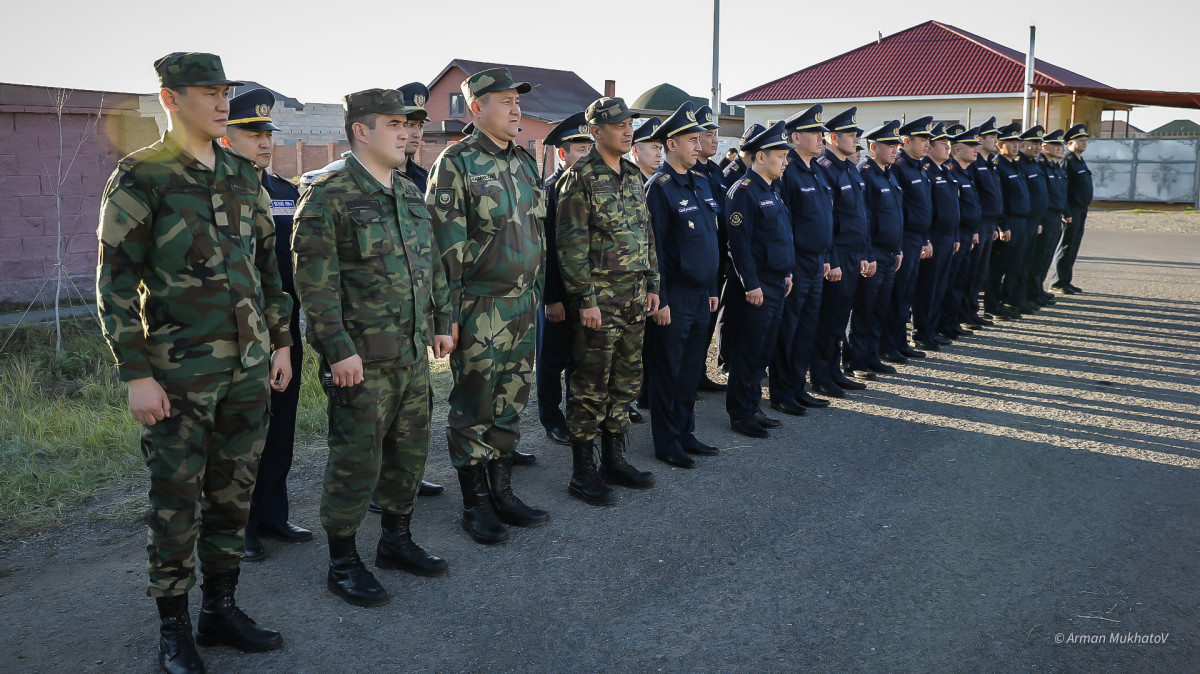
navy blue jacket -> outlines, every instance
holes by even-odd
[[[833,192],[833,220],[834,252],[838,254],[855,254],[867,257],[871,250],[870,223],[865,201],[865,193],[866,185],[856,165],[852,161],[840,159],[829,150],[814,161],[825,173],[825,177]],[[836,263],[830,262],[836,267]]]
[[[728,165],[727,165],[723,172],[724,179],[727,186],[732,187],[737,181],[746,176],[747,168],[740,155]]]
[[[886,255],[895,255],[901,252],[904,231],[903,196],[893,170],[880,167],[875,161],[869,160],[860,171],[866,183],[866,203],[870,213],[872,248],[876,259]]]
[[[1067,178],[1063,165],[1041,154],[1038,159],[1039,168],[1045,176],[1048,190],[1048,206],[1046,218],[1058,219],[1067,214]]]
[[[1003,194],[999,176],[991,162],[981,153],[972,164],[969,172],[974,186],[978,194],[982,218],[986,221],[993,222],[1001,217],[1004,213]]]
[[[1013,219],[1024,220],[1030,216],[1030,198],[1028,180],[1017,164],[1011,161],[1002,155],[997,154],[994,158],[994,168],[999,176],[1004,197],[1004,220]]]
[[[683,289],[706,292],[709,297],[718,297],[718,226],[719,216],[717,203],[711,192],[709,180],[704,174],[694,171],[679,173],[666,160],[648,182],[646,188],[646,200],[654,231],[660,276],[659,289],[661,306],[669,306],[673,293]]]
[[[262,171],[262,184],[271,200],[271,213],[276,233],[275,246],[279,272],[282,280],[283,290],[293,297],[293,313],[297,313],[296,308],[299,303],[295,300],[296,294],[291,246],[294,213],[299,196],[299,189],[289,181],[273,174]]]
[[[1018,159],[1017,164],[1028,181],[1030,204],[1030,219],[1040,225],[1042,219],[1046,215],[1049,203],[1049,197],[1046,177],[1036,160],[1031,160],[1023,155]]]
[[[897,175],[897,180],[903,193],[905,224],[905,231],[926,235],[932,224],[933,217],[932,194],[932,184],[922,165],[923,160],[916,160],[907,155],[905,151],[901,149],[893,169]]]
[[[832,190],[822,169],[818,168],[815,157],[807,166],[793,147],[789,152],[787,165],[782,180],[781,194],[790,212],[794,243],[797,256],[815,258],[822,263],[829,263],[833,242],[833,228],[834,224]]]
[[[959,188],[959,208],[960,214],[959,237],[965,238],[978,233],[981,237],[990,236],[990,232],[983,223],[981,204],[978,192],[974,183],[973,164],[967,169],[963,169],[953,158],[947,165],[949,174],[957,181]]]
[[[925,162],[925,172],[931,181],[932,187],[933,218],[930,231],[936,233],[957,238],[960,221],[959,191],[957,182],[945,167],[926,157]]]
[[[1072,152],[1068,152],[1066,158],[1066,170],[1068,182],[1067,197],[1068,208],[1074,211],[1082,211],[1088,209],[1093,197],[1093,186],[1092,175],[1085,160]]]
[[[723,223],[725,209],[724,207],[728,186],[722,170],[718,164],[710,159],[706,161],[699,161],[691,170],[707,178],[711,193],[717,204],[718,208],[719,223]]]
[[[747,291],[762,288],[760,278],[781,279],[791,274],[795,263],[795,257],[790,215],[778,188],[781,180],[769,185],[757,172],[749,171],[746,177],[731,186],[727,194],[729,247],[734,271]]]
[[[544,186],[547,194],[546,215],[543,221],[546,245],[545,286],[542,300],[544,304],[551,304],[561,302],[565,303],[569,298],[562,279],[561,269],[558,262],[556,229],[558,196],[555,187],[557,181],[565,169],[560,167],[545,179]]]
[[[426,193],[427,189],[429,170],[417,163],[414,158],[409,158],[404,172],[416,185],[422,194]]]

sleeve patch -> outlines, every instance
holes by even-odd
[[[435,193],[435,206],[439,209],[448,209],[453,202],[454,196],[454,192],[453,188],[438,188]]]

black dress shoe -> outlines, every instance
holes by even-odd
[[[276,526],[263,524],[257,524],[257,531],[260,537],[266,537],[290,543],[296,543],[312,541],[313,535],[311,531],[298,526],[286,521],[281,525]]]
[[[939,344],[933,341],[922,339],[917,339],[913,342],[919,347],[927,351],[940,351],[941,347]]]
[[[760,412],[753,416],[753,420],[766,429],[778,428],[782,427],[782,423],[780,420],[769,417]]]
[[[1043,291],[1039,296],[1043,301],[1049,305],[1056,305],[1057,301],[1052,294]]]
[[[706,373],[699,383],[698,390],[712,392],[722,392],[726,390],[726,385],[713,381]]]
[[[426,497],[439,495],[444,492],[444,486],[430,482],[425,480],[421,480],[418,489],[418,496],[426,496]]]
[[[747,419],[730,419],[730,425],[731,429],[740,434],[753,438],[765,439],[769,437],[769,433],[756,421],[752,418]]]
[[[655,454],[656,459],[672,466],[687,469],[691,469],[696,467],[696,461],[685,454],[682,453],[662,455]]]
[[[260,562],[265,560],[268,556],[260,540],[250,527],[246,527],[245,542],[243,560],[249,562]]]
[[[1085,292],[1079,287],[1069,283],[1064,284],[1072,293],[1077,294]]]
[[[927,357],[925,353],[912,347],[907,344],[903,344],[898,348],[898,352],[903,356],[910,359],[917,358],[922,358]]]
[[[800,394],[797,398],[797,402],[808,408],[821,408],[828,407],[830,403],[828,400],[817,398],[805,391]]]
[[[719,449],[714,446],[706,444],[694,438],[689,438],[682,443],[683,449],[686,453],[704,456],[715,456],[720,454]]]
[[[512,464],[515,466],[528,466],[535,465],[537,461],[537,457],[533,454],[514,450],[512,454]]]
[[[799,403],[792,401],[770,401],[770,407],[783,413],[794,416],[804,416],[806,412],[804,407]]]
[[[833,383],[843,390],[866,390],[868,387],[864,384],[852,380],[843,376],[839,376],[839,373],[835,371],[833,378]]]
[[[865,381],[873,381],[877,379],[876,374],[869,369],[863,370],[847,370],[846,374],[851,377]]]
[[[629,418],[632,423],[640,423],[644,421],[643,415],[632,405],[628,408],[629,412]]]
[[[877,359],[870,359],[867,364],[869,369],[873,372],[883,374],[896,374],[897,372],[896,368],[886,364]]]
[[[900,364],[905,364],[909,361],[902,354],[897,351],[889,351],[879,354],[879,357],[883,360],[891,363]]]
[[[970,317],[970,323],[974,325],[976,324],[984,326],[990,326],[995,324],[990,317],[979,314],[975,314]]]
[[[1014,305],[1014,307],[1018,313],[1027,315],[1035,313],[1041,308],[1026,301],[1022,301]]]
[[[1050,287],[1050,291],[1057,294],[1066,295],[1074,294],[1074,292],[1065,287],[1058,285],[1053,285]]]
[[[932,341],[940,345],[945,346],[952,344],[953,340],[942,336],[937,334],[933,334],[931,338]]]
[[[557,444],[564,445],[569,445],[570,441],[569,433],[565,427],[551,427],[546,430],[547,437]]]
[[[976,314],[986,320],[991,320],[995,318],[992,312],[986,311],[978,314]],[[983,323],[986,325],[988,323]]]
[[[845,396],[844,390],[832,383],[816,383],[812,384],[812,391],[821,395],[833,398],[844,398]]]

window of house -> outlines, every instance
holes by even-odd
[[[460,93],[450,93],[450,117],[454,118],[459,117],[465,117],[466,113],[464,96]]]
[[[528,148],[530,152],[536,156],[537,152],[537,140],[530,140],[528,144]]]

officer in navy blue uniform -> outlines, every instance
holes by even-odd
[[[1054,269],[1049,278],[1052,291],[1067,294],[1079,293],[1083,290],[1073,284],[1073,269],[1082,241],[1089,206],[1093,197],[1093,183],[1091,171],[1082,155],[1086,150],[1089,136],[1085,124],[1078,124],[1068,129],[1064,137],[1068,144],[1065,168],[1067,176],[1067,204],[1068,216],[1064,220],[1062,238],[1055,253]]]
[[[290,523],[286,479],[292,463],[303,357],[302,341],[299,331],[299,305],[294,284],[290,245],[295,207],[300,192],[290,182],[268,171],[273,149],[272,134],[280,128],[271,121],[271,109],[276,101],[274,95],[266,89],[256,89],[234,96],[229,102],[229,131],[222,143],[250,159],[261,169],[261,182],[271,200],[271,211],[276,231],[275,246],[283,288],[292,298],[291,329],[293,344],[290,355],[293,377],[285,391],[271,391],[269,428],[251,498],[250,514],[245,531],[245,560],[261,561],[267,556],[259,537],[269,537],[288,542],[303,542],[312,540],[312,532]]]
[[[852,159],[857,152],[858,136],[863,130],[856,125],[856,107],[851,107],[825,122],[829,129],[825,152],[814,161],[824,173],[833,194],[833,249],[830,260],[830,270],[824,282],[816,332],[810,366],[810,378],[814,392],[825,396],[843,398],[845,390],[861,390],[867,388],[864,384],[848,379],[841,371],[841,347],[860,281],[874,274],[876,265],[871,250],[870,226],[865,199],[865,183]]]
[[[888,317],[893,285],[897,269],[910,262],[902,258],[903,232],[903,197],[893,168],[901,140],[899,134],[900,121],[893,120],[866,133],[864,137],[869,143],[870,157],[860,171],[866,184],[865,201],[870,217],[871,253],[876,265],[876,272],[871,279],[863,279],[852,314],[844,361],[845,369],[859,379],[875,379],[875,373],[892,374],[897,370],[879,361],[880,340]],[[873,291],[863,291],[873,286]]]
[[[1010,284],[1015,286],[1015,279],[1009,280],[1010,276],[1018,272],[1021,266],[1019,255],[1023,250],[1023,243],[1028,235],[1027,225],[1030,212],[1029,182],[1016,162],[1019,152],[1021,126],[1019,122],[1000,128],[999,152],[994,158],[993,166],[1000,180],[1003,196],[1004,211],[1000,227],[1004,236],[996,241],[989,271],[988,285],[985,291],[985,311],[1005,320],[1016,318],[1020,313],[1005,306],[1014,302],[1010,293]]]
[[[410,131],[406,147],[406,164],[400,168],[402,173],[409,177],[423,194],[427,191],[429,170],[416,161],[423,138],[423,126],[430,121],[427,119],[420,122],[414,122],[414,127]],[[403,97],[406,106],[423,108],[429,97],[429,91],[424,84],[417,82],[412,82],[398,88]]]
[[[697,464],[688,454],[716,455],[719,450],[696,439],[694,409],[697,388],[706,367],[709,319],[717,307],[719,254],[718,249],[719,206],[706,175],[694,169],[700,156],[701,128],[692,101],[685,101],[659,128],[655,137],[665,146],[665,161],[646,186],[646,201],[651,216],[660,274],[659,291],[660,309],[647,324],[645,353],[653,384],[650,394],[651,426],[656,458],[676,467],[691,468]]]
[[[644,182],[648,182],[649,178],[657,171],[661,163],[661,143],[654,137],[663,121],[657,117],[649,117],[634,131],[631,152],[632,159],[641,171]]]
[[[807,390],[807,376],[815,339],[825,275],[828,269],[833,243],[833,212],[832,191],[823,170],[816,165],[816,159],[823,154],[822,134],[829,130],[821,121],[822,105],[816,104],[787,118],[784,125],[791,145],[780,191],[790,213],[795,255],[792,291],[785,299],[779,334],[770,365],[770,403],[773,408],[787,414],[799,416],[805,414],[805,407],[828,407],[828,401],[811,395]]]
[[[907,325],[911,314],[921,261],[932,254],[932,246],[928,236],[933,217],[932,182],[924,169],[923,162],[928,153],[933,117],[926,116],[903,125],[898,129],[904,143],[893,169],[903,194],[905,231],[902,249],[904,263],[897,272],[893,287],[888,323],[881,338],[881,351],[906,358],[924,358],[925,353],[910,347],[908,340]]]
[[[723,287],[729,268],[729,258],[724,253],[727,249],[727,234],[724,220],[726,195],[728,187],[722,168],[713,158],[718,149],[718,136],[719,124],[710,106],[704,105],[696,110],[696,118],[701,130],[701,154],[694,170],[706,176],[709,182],[711,192],[718,205],[718,249],[721,253],[720,258],[718,288]],[[700,391],[721,392],[725,390],[725,385],[715,382],[710,378],[706,367],[699,385]],[[717,324],[718,312],[711,312],[707,342],[711,344]]]
[[[979,136],[979,127],[967,130],[961,125],[954,125],[947,130],[952,134],[952,158],[946,165],[949,173],[958,184],[960,220],[958,235],[959,249],[952,260],[948,284],[942,307],[942,318],[938,329],[939,333],[950,334],[956,331],[971,335],[971,330],[963,330],[962,325],[982,327],[974,322],[974,312],[967,297],[970,286],[970,269],[973,252],[980,246],[984,235],[979,197],[970,169],[978,156]]]
[[[1062,161],[1066,151],[1063,130],[1059,129],[1045,135],[1042,142],[1042,153],[1038,158],[1038,166],[1046,178],[1049,202],[1046,214],[1042,220],[1042,233],[1038,236],[1029,284],[1030,288],[1029,300],[1040,305],[1054,304],[1053,296],[1045,290],[1044,286],[1055,251],[1061,238],[1064,218],[1069,217],[1067,207],[1067,176]]]
[[[727,309],[734,344],[730,346],[729,378],[726,394],[726,406],[732,429],[749,437],[768,438],[767,428],[781,427],[780,422],[763,414],[761,410],[761,382],[775,347],[784,299],[790,290],[795,259],[790,216],[779,189],[787,159],[788,139],[782,119],[742,145],[750,165],[746,176],[731,187],[727,195],[729,247],[733,265],[728,284],[730,288]]]
[[[573,324],[566,320],[565,308],[568,298],[558,263],[556,236],[557,193],[556,184],[562,173],[574,163],[571,159],[586,155],[593,143],[584,111],[580,111],[557,124],[543,140],[547,155],[556,157],[560,163],[544,182],[547,198],[547,210],[543,223],[545,231],[546,251],[545,285],[538,317],[535,372],[539,418],[549,438],[557,444],[569,445],[569,436],[562,408],[564,400],[564,381],[569,382],[573,368],[570,361],[571,346],[573,342]]]
[[[967,169],[979,199],[981,215],[979,244],[972,250],[968,266],[968,284],[964,311],[970,326],[977,327],[995,324],[980,313],[980,298],[985,288],[994,246],[1001,233],[999,226],[1003,213],[1003,194],[999,177],[991,160],[998,152],[999,132],[995,126],[995,117],[991,117],[979,126],[979,142],[978,156]]]
[[[729,349],[735,346],[729,325],[726,317],[728,274],[732,262],[729,256],[727,236],[720,250],[722,258],[722,264],[725,268],[725,281],[721,287],[716,319],[715,334],[717,338],[717,368],[724,373],[728,373]],[[727,191],[746,175],[746,153],[740,146],[738,157],[725,168],[723,172]],[[755,123],[746,128],[741,138],[742,147],[752,138],[766,130],[763,125]],[[723,216],[726,226],[728,210]]]
[[[1036,159],[1040,153],[1044,127],[1036,125],[1021,134],[1017,164],[1027,181],[1030,201],[1030,211],[1026,226],[1027,235],[1022,242],[1022,248],[1019,254],[1020,264],[1012,275],[1013,285],[1008,288],[1006,279],[1006,289],[1014,306],[1019,312],[1028,314],[1039,310],[1041,306],[1030,301],[1037,238],[1043,228],[1042,223],[1049,207],[1049,195],[1047,181]]]
[[[960,335],[955,332],[939,336],[942,306],[954,255],[959,251],[958,231],[960,219],[958,186],[943,164],[950,160],[951,142],[943,123],[939,122],[932,127],[930,139],[931,148],[923,163],[924,171],[931,182],[932,212],[931,226],[927,235],[933,252],[921,261],[912,306],[914,341],[919,349],[938,350]]]

